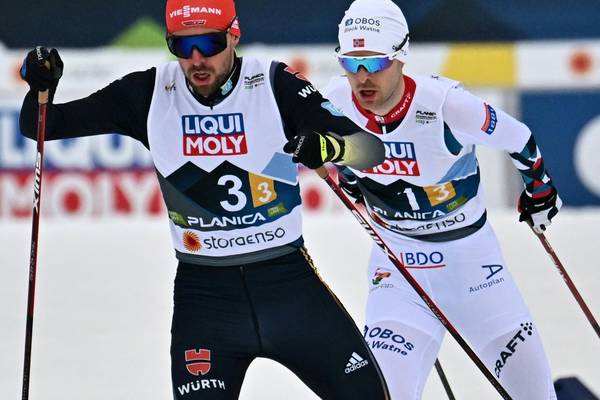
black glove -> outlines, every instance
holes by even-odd
[[[549,194],[540,198],[533,198],[525,191],[523,191],[518,200],[518,210],[520,214],[519,221],[521,222],[525,221],[531,226],[536,233],[541,234],[551,224],[551,220],[558,212],[562,206],[562,202],[555,189],[552,188]]]
[[[343,139],[334,137],[331,133],[322,134],[311,131],[306,131],[292,138],[289,142],[285,144],[283,150],[289,154],[293,154],[292,161],[296,163],[300,162],[309,168],[314,169],[321,167],[326,162],[330,161],[335,162],[342,159],[344,152],[344,144]]]
[[[54,92],[62,75],[64,65],[56,49],[47,49],[44,47],[38,46],[29,52],[25,58],[20,71],[21,78],[27,82],[32,90],[37,91],[43,91],[48,89]],[[49,65],[49,68],[46,64],[46,61]]]

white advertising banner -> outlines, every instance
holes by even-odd
[[[600,88],[600,41],[521,43],[506,45],[465,46],[440,44],[411,46],[410,62],[406,66],[406,73],[433,74],[446,74],[463,80],[468,88],[496,106],[519,117],[515,93],[520,89]],[[135,140],[115,135],[102,136],[47,143],[45,150],[46,167],[43,186],[44,216],[80,216],[151,215],[165,212],[148,152]],[[0,219],[29,217],[35,143],[21,136],[18,122],[20,106],[27,87],[18,74],[26,50],[9,50],[0,46]],[[54,101],[63,102],[85,96],[130,72],[146,69],[172,58],[167,50],[102,49],[60,50],[66,68]],[[281,60],[302,72],[320,89],[332,78],[342,72],[334,56],[334,45],[304,46],[273,46],[251,45],[240,48],[240,55],[254,54]],[[484,188],[491,206],[512,206],[518,189],[518,183],[505,155],[480,148],[479,154]],[[307,212],[318,213],[341,209],[328,190],[312,172],[303,171],[303,195]],[[472,71],[467,63],[461,64],[461,60],[470,60],[473,54],[479,55],[484,64],[490,60],[504,60],[505,64],[495,68],[492,75]]]

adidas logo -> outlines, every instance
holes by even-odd
[[[345,373],[348,374],[354,371],[367,365],[368,361],[359,356],[356,352],[353,352],[350,358],[348,363],[346,364]]]

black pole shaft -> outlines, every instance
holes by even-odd
[[[436,359],[435,364],[435,368],[440,378],[442,384],[445,390],[449,400],[456,400],[456,399],[449,384],[449,382],[442,368],[441,364],[438,359]]]
[[[600,338],[600,327],[586,303],[568,274],[565,268],[546,238],[544,234],[539,234],[534,232],[540,241],[546,251],[551,258],[563,280],[569,289],[586,317],[592,326],[597,336]]]

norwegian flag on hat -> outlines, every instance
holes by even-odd
[[[361,48],[365,46],[365,39],[363,38],[355,38],[357,39],[353,39],[353,47],[356,48]]]

